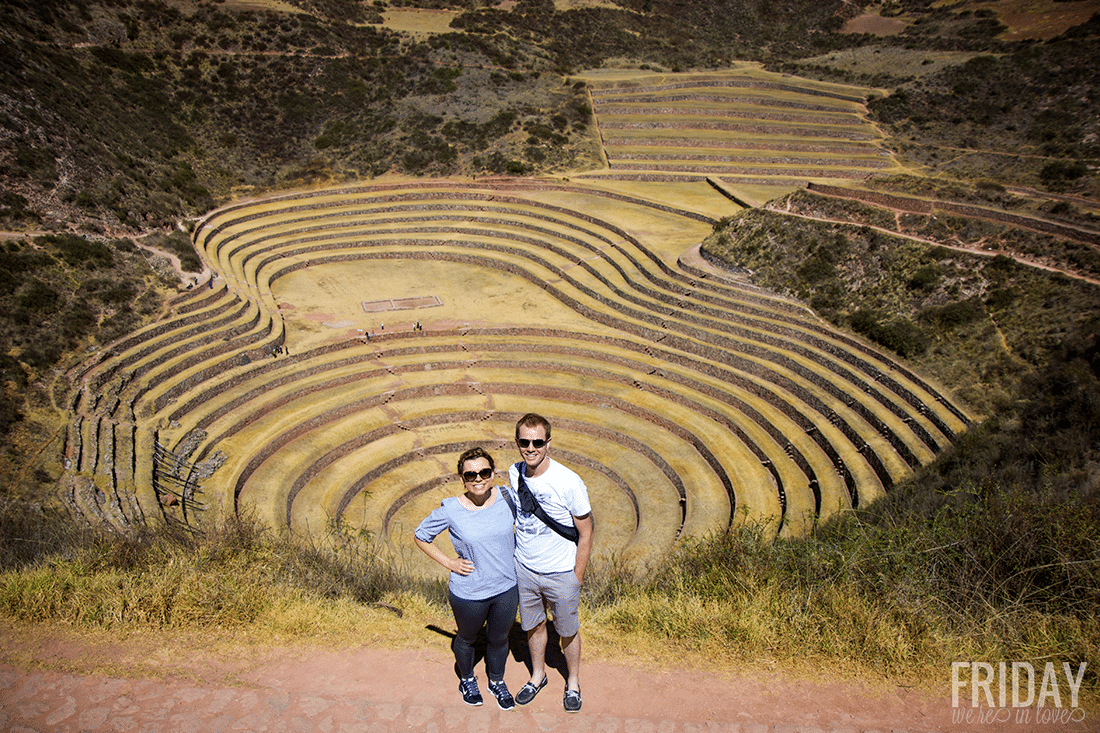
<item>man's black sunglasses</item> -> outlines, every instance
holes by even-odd
[[[526,448],[530,445],[537,449],[545,446],[548,441],[544,439],[529,439],[517,438],[517,444],[522,448]]]
[[[468,482],[472,482],[478,479],[489,479],[493,474],[493,469],[487,467],[479,471],[465,471],[461,474],[464,481]]]

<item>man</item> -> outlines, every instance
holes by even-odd
[[[519,499],[516,527],[515,557],[520,600],[519,605],[521,625],[527,635],[532,661],[532,678],[520,689],[515,699],[519,705],[529,704],[548,681],[545,668],[545,654],[548,641],[547,608],[551,613],[568,669],[568,675],[563,703],[566,712],[579,712],[581,705],[579,678],[581,643],[579,635],[579,608],[580,590],[591,551],[593,526],[587,488],[576,473],[548,456],[552,427],[544,417],[530,412],[519,420],[516,427],[516,443],[523,461],[510,467],[509,480]],[[568,539],[550,526],[556,524],[575,539]]]

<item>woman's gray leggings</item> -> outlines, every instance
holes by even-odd
[[[474,645],[482,626],[486,628],[488,642],[485,659],[486,672],[489,679],[498,681],[503,679],[508,653],[508,635],[516,617],[518,602],[518,589],[514,586],[507,591],[485,600],[473,601],[459,598],[449,592],[449,601],[455,617],[458,631],[452,643],[458,673],[463,679],[473,676],[475,657]]]

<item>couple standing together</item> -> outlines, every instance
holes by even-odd
[[[509,486],[492,486],[495,467],[492,457],[480,447],[465,451],[457,462],[465,493],[444,500],[415,530],[415,544],[433,560],[450,571],[448,594],[458,630],[452,645],[460,678],[459,689],[467,705],[483,704],[474,671],[474,643],[482,627],[486,628],[488,643],[485,659],[488,687],[502,710],[530,703],[548,682],[544,658],[548,642],[547,609],[551,613],[568,669],[563,705],[567,713],[581,710],[579,672],[581,653],[578,610],[581,586],[591,552],[593,526],[587,488],[577,474],[549,457],[550,423],[541,416],[530,412],[517,422],[515,437],[522,461],[509,468]],[[532,663],[531,678],[512,698],[503,679],[508,653],[508,635],[518,609],[528,641]],[[452,559],[431,543],[442,531],[447,529],[458,557]]]

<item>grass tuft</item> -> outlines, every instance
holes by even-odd
[[[329,632],[335,622],[357,604],[372,604],[402,585],[402,580],[367,548],[344,548],[336,555],[247,521],[235,521],[200,539],[163,532],[149,532],[133,540],[77,529],[60,520],[47,525],[54,528],[54,543],[45,544],[40,536],[33,546],[41,549],[37,557],[7,558],[9,566],[0,576],[0,614],[25,622],[58,621],[79,626],[155,628],[263,627],[275,633],[307,635]],[[14,518],[11,506],[4,516],[12,524],[26,525]]]

